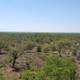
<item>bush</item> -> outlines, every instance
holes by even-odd
[[[57,57],[55,58],[51,57],[47,57],[46,61],[44,65],[40,70],[35,72],[35,74],[33,74],[33,71],[29,70],[30,71],[25,71],[22,76],[22,79],[25,80],[75,80],[75,70],[76,66],[75,65],[72,61],[71,59],[65,58],[66,59]]]
[[[22,80],[34,80],[34,75],[32,71],[30,70],[26,70],[28,71],[23,72],[22,76]]]
[[[37,52],[41,52],[42,51],[41,46],[38,46],[37,48]]]

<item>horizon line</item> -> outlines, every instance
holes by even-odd
[[[50,32],[46,31],[42,32],[44,31],[40,32],[36,31],[38,32],[35,31],[0,31],[0,33],[71,33],[76,34],[76,33],[80,34],[80,32],[54,32],[50,31],[52,32],[48,31]]]

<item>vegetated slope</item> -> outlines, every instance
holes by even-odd
[[[3,78],[10,80],[18,80],[20,78],[22,80],[77,80],[77,77],[80,76],[80,74],[77,75],[79,76],[76,76],[79,71],[79,63],[77,67],[75,64],[76,64],[76,59],[78,62],[80,58],[79,53],[80,55],[80,34],[66,34],[48,33],[0,33],[0,66],[1,80]]]

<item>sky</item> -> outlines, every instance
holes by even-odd
[[[80,32],[80,0],[0,0],[0,29],[1,33],[3,30],[3,32],[7,31],[12,32]]]

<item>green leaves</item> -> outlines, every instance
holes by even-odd
[[[75,70],[76,66],[75,65],[72,61],[72,60],[67,58],[63,58],[55,57],[56,58],[51,57],[47,57],[44,65],[39,71],[35,72],[35,74],[33,74],[33,71],[29,70],[31,71],[27,71],[24,73],[22,78],[24,79],[22,80],[75,80]]]
[[[34,75],[32,71],[29,70],[25,71],[22,75],[22,80],[34,80]]]

